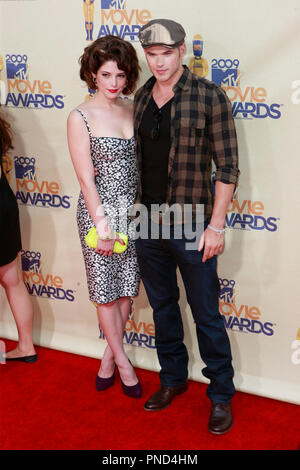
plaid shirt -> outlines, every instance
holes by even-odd
[[[174,96],[171,107],[170,136],[170,147],[168,173],[168,187],[166,203],[170,205],[175,203],[184,204],[193,204],[193,211],[196,204],[205,204],[205,216],[211,217],[213,204],[212,187],[212,158],[216,167],[215,180],[219,180],[225,183],[237,183],[239,173],[238,164],[238,154],[236,132],[231,110],[231,104],[224,91],[214,83],[193,75],[185,65],[184,72],[174,88]],[[141,123],[143,114],[149,102],[156,79],[152,77],[136,92],[134,100],[134,119],[136,146],[137,164],[139,179],[137,202],[141,202],[141,181],[142,163],[141,138],[138,131]]]

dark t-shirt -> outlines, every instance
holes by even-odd
[[[1,167],[0,188],[0,266],[8,264],[14,260],[19,252],[22,248],[19,220],[19,213],[17,201],[15,195],[10,187],[3,170],[1,142],[0,143],[0,163]]]
[[[142,161],[142,197],[141,202],[147,206],[151,204],[162,204],[166,202],[166,198],[168,185],[168,166],[170,146],[170,115],[172,99],[159,109],[156,104],[152,96],[144,113],[139,130],[141,139]]]

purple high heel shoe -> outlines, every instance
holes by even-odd
[[[115,368],[114,371],[111,377],[105,378],[99,377],[97,374],[96,381],[96,387],[97,391],[102,391],[106,390],[112,386],[113,386],[115,379]]]
[[[141,385],[139,381],[135,385],[131,386],[125,385],[120,376],[122,387],[124,394],[132,398],[140,398],[142,394],[142,390]]]
[[[139,381],[139,379],[136,385],[130,386],[124,384],[120,376],[122,387],[124,394],[132,398],[140,398],[142,394],[142,390],[141,385]],[[128,358],[128,360],[132,367],[134,367],[133,366],[130,360]]]

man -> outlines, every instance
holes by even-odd
[[[234,394],[233,373],[229,340],[218,307],[219,282],[216,270],[216,256],[223,251],[225,215],[239,175],[236,136],[230,103],[222,89],[213,83],[192,74],[182,61],[186,49],[184,44],[185,32],[181,25],[171,20],[159,19],[149,22],[141,28],[139,35],[149,68],[153,75],[135,95],[135,135],[137,146],[137,162],[140,180],[137,200],[150,209],[153,204],[178,204],[184,209],[191,206],[193,218],[196,219],[196,206],[204,205],[205,229],[200,238],[198,250],[188,250],[183,229],[181,239],[174,235],[176,224],[171,222],[169,238],[164,237],[160,229],[159,237],[136,240],[136,246],[143,283],[153,312],[156,332],[156,347],[161,369],[160,374],[161,388],[145,403],[144,408],[149,411],[158,411],[169,405],[176,396],[187,390],[188,366],[188,353],[183,341],[183,325],[178,303],[179,293],[175,271],[179,267],[195,323],[200,354],[206,366],[202,372],[210,381],[207,394],[211,401],[211,411],[208,428],[212,433],[223,434],[232,427],[231,399]],[[213,159],[216,167],[213,201],[211,177]],[[161,229],[162,216],[159,212],[156,221]]]

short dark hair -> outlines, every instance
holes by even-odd
[[[94,41],[94,42],[85,48],[83,55],[79,58],[80,68],[80,78],[87,83],[88,87],[93,90],[96,91],[96,86],[93,79],[92,73],[96,74],[100,67],[107,61],[115,61],[119,69],[125,72],[127,79],[127,84],[122,93],[128,95],[134,92],[139,77],[140,67],[138,61],[137,54],[135,49],[130,42],[124,40],[119,37],[111,35],[107,35]]]

